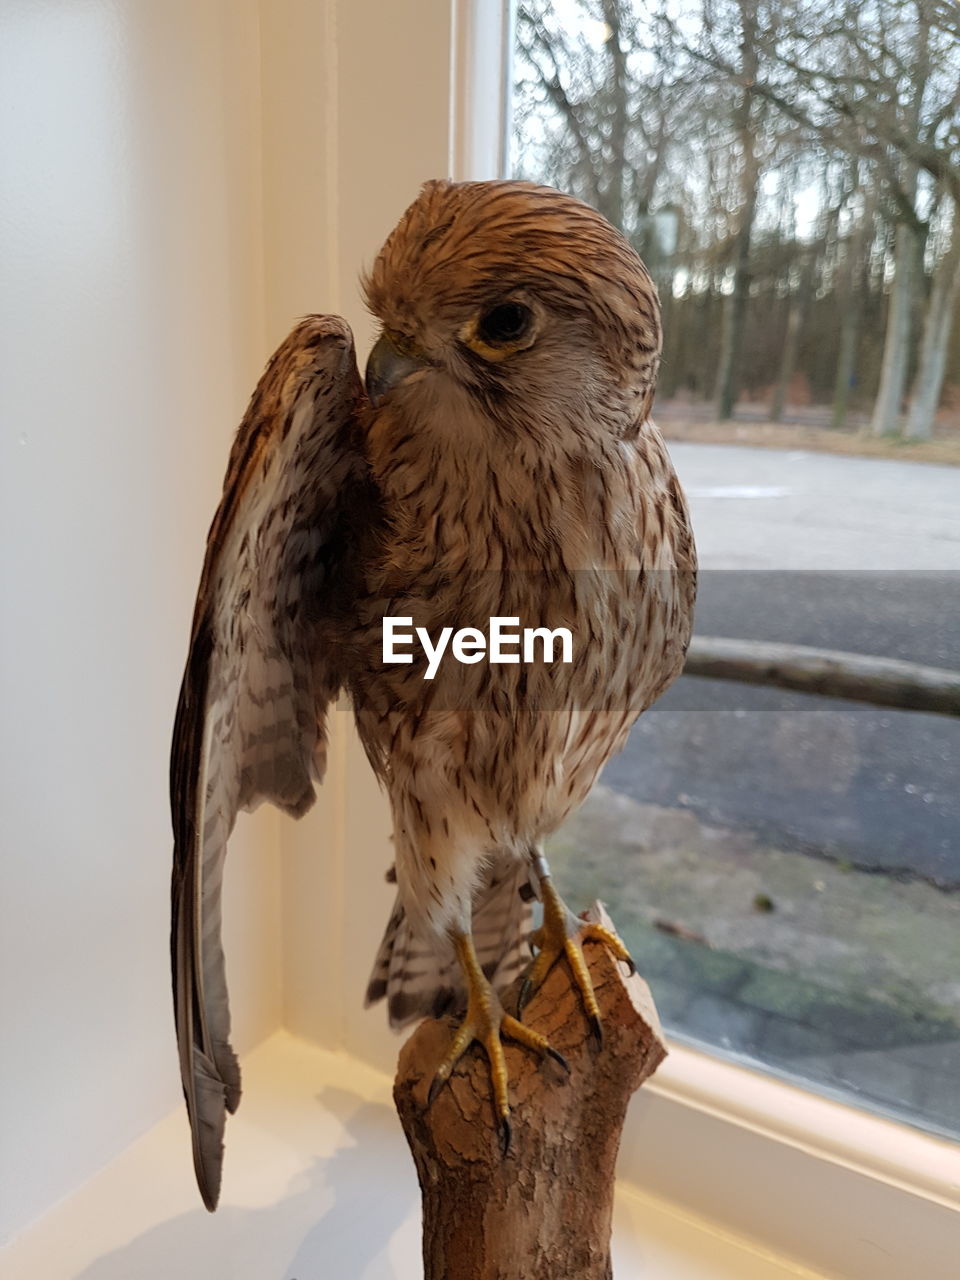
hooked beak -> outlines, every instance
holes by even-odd
[[[429,363],[424,357],[403,352],[388,333],[384,332],[371,350],[366,366],[365,383],[368,397],[374,408],[379,407],[387,393],[411,374],[426,367]]]

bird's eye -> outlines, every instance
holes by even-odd
[[[475,335],[484,343],[490,346],[495,346],[516,342],[524,337],[531,324],[532,314],[529,308],[518,302],[510,302],[497,305],[488,311],[480,318]]]

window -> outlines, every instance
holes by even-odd
[[[751,0],[646,5],[635,0],[520,0],[516,28],[512,172],[577,193],[621,226],[655,275],[664,308],[664,353],[656,415],[690,499],[702,566],[696,632],[700,654],[718,637],[764,666],[762,643],[805,647],[792,658],[817,663],[813,650],[905,662],[904,679],[922,679],[916,665],[940,669],[942,715],[687,675],[643,716],[591,800],[554,842],[551,861],[572,902],[603,897],[648,979],[671,1034],[953,1138],[960,1134],[960,727],[957,717],[960,659],[960,241],[956,18],[943,6],[882,0],[868,28],[847,0],[809,0],[788,10]]]

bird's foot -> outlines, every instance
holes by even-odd
[[[549,875],[542,875],[541,880],[541,894],[543,905],[543,924],[530,936],[537,953],[521,986],[518,999],[518,1017],[530,996],[542,983],[556,962],[565,955],[574,980],[580,992],[591,1028],[598,1044],[602,1044],[603,1036],[598,1003],[583,952],[583,943],[593,941],[604,944],[617,959],[627,964],[632,974],[637,968],[618,935],[598,924],[585,922],[572,913],[557,892]]]
[[[454,940],[468,986],[468,1007],[463,1021],[456,1030],[447,1054],[437,1069],[429,1091],[428,1106],[432,1103],[459,1061],[475,1041],[481,1043],[490,1065],[494,1104],[502,1154],[506,1155],[511,1143],[510,1113],[507,1072],[502,1040],[507,1038],[527,1047],[543,1058],[550,1057],[569,1073],[569,1067],[565,1059],[551,1047],[546,1037],[506,1013],[498,996],[482,972],[477,962],[472,940],[468,936]]]

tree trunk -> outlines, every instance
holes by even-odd
[[[664,279],[663,284],[658,286],[661,308],[661,326],[663,334],[672,333],[675,309],[675,301],[673,297],[673,283],[672,274],[667,274]],[[661,403],[672,398],[676,394],[678,369],[675,362],[669,367],[660,366],[662,371],[658,381],[657,395]]]
[[[740,214],[733,249],[733,284],[723,312],[720,356],[715,387],[716,418],[719,422],[731,419],[738,395],[739,366],[751,278],[750,265],[750,249],[756,209],[759,172],[755,141],[756,127],[753,119],[755,98],[751,86],[757,81],[758,61],[756,0],[739,0],[741,23],[741,79],[744,86],[734,121],[742,155],[742,166],[740,182]]]
[[[527,1050],[504,1043],[511,1090],[513,1135],[508,1155],[502,1157],[490,1101],[489,1066],[481,1050],[474,1048],[428,1110],[426,1100],[432,1076],[450,1041],[450,1022],[425,1021],[402,1049],[393,1094],[415,1163],[422,1193],[424,1280],[611,1280],[610,1237],[615,1162],[628,1100],[667,1053],[648,988],[639,976],[624,977],[624,968],[600,945],[590,942],[584,950],[600,1006],[604,1037],[602,1048],[595,1043],[565,962],[558,963],[525,1009],[524,1020],[546,1035],[571,1066],[569,1077],[549,1058],[543,1065]],[[596,904],[587,917],[613,926]]]
[[[848,412],[851,392],[855,381],[864,302],[862,289],[851,288],[849,294],[844,297],[839,340],[839,346],[831,423],[832,428],[839,430],[845,426]]]
[[[857,351],[859,343],[862,303],[859,297],[851,297],[846,303],[842,316],[831,426],[838,430],[844,427],[849,407],[850,394],[855,376]]]
[[[780,367],[771,409],[771,422],[781,422],[789,390],[796,368],[804,319],[812,291],[814,249],[812,248],[801,262],[799,284],[790,297],[785,337]]]
[[[603,213],[614,226],[623,230],[625,209],[625,187],[627,171],[626,146],[628,128],[627,119],[629,90],[626,54],[621,44],[622,10],[620,0],[603,0],[603,14],[609,33],[605,46],[610,65],[609,79],[613,94],[609,141],[611,155],[607,167],[608,192]]]
[[[941,394],[956,302],[960,289],[960,217],[955,206],[952,239],[949,249],[937,264],[926,315],[919,364],[913,387],[905,434],[907,438],[923,440],[932,438],[934,421]]]
[[[910,220],[902,216],[897,228],[895,258],[895,275],[891,293],[880,382],[871,425],[874,436],[893,435],[899,433],[901,405],[905,394],[913,323],[913,306],[918,278],[922,281],[923,265],[920,257],[922,234],[915,212],[918,183],[918,164],[913,160],[904,160],[902,188]],[[929,69],[929,17],[923,6],[918,5],[916,11],[917,22],[914,53],[910,69],[912,92],[905,106],[905,128],[911,137],[918,137],[924,95]]]
[[[863,208],[850,233],[839,280],[840,326],[831,425],[835,429],[842,429],[846,422],[850,397],[856,374],[856,364],[863,316],[864,298],[867,291],[866,260],[876,212],[877,189],[872,184],[865,189]],[[859,166],[854,162],[852,180],[854,190],[858,184]]]
[[[912,318],[917,262],[916,231],[904,221],[897,226],[895,257],[895,273],[890,295],[880,382],[871,423],[872,435],[879,436],[899,434],[901,405],[905,393],[912,327]]]

